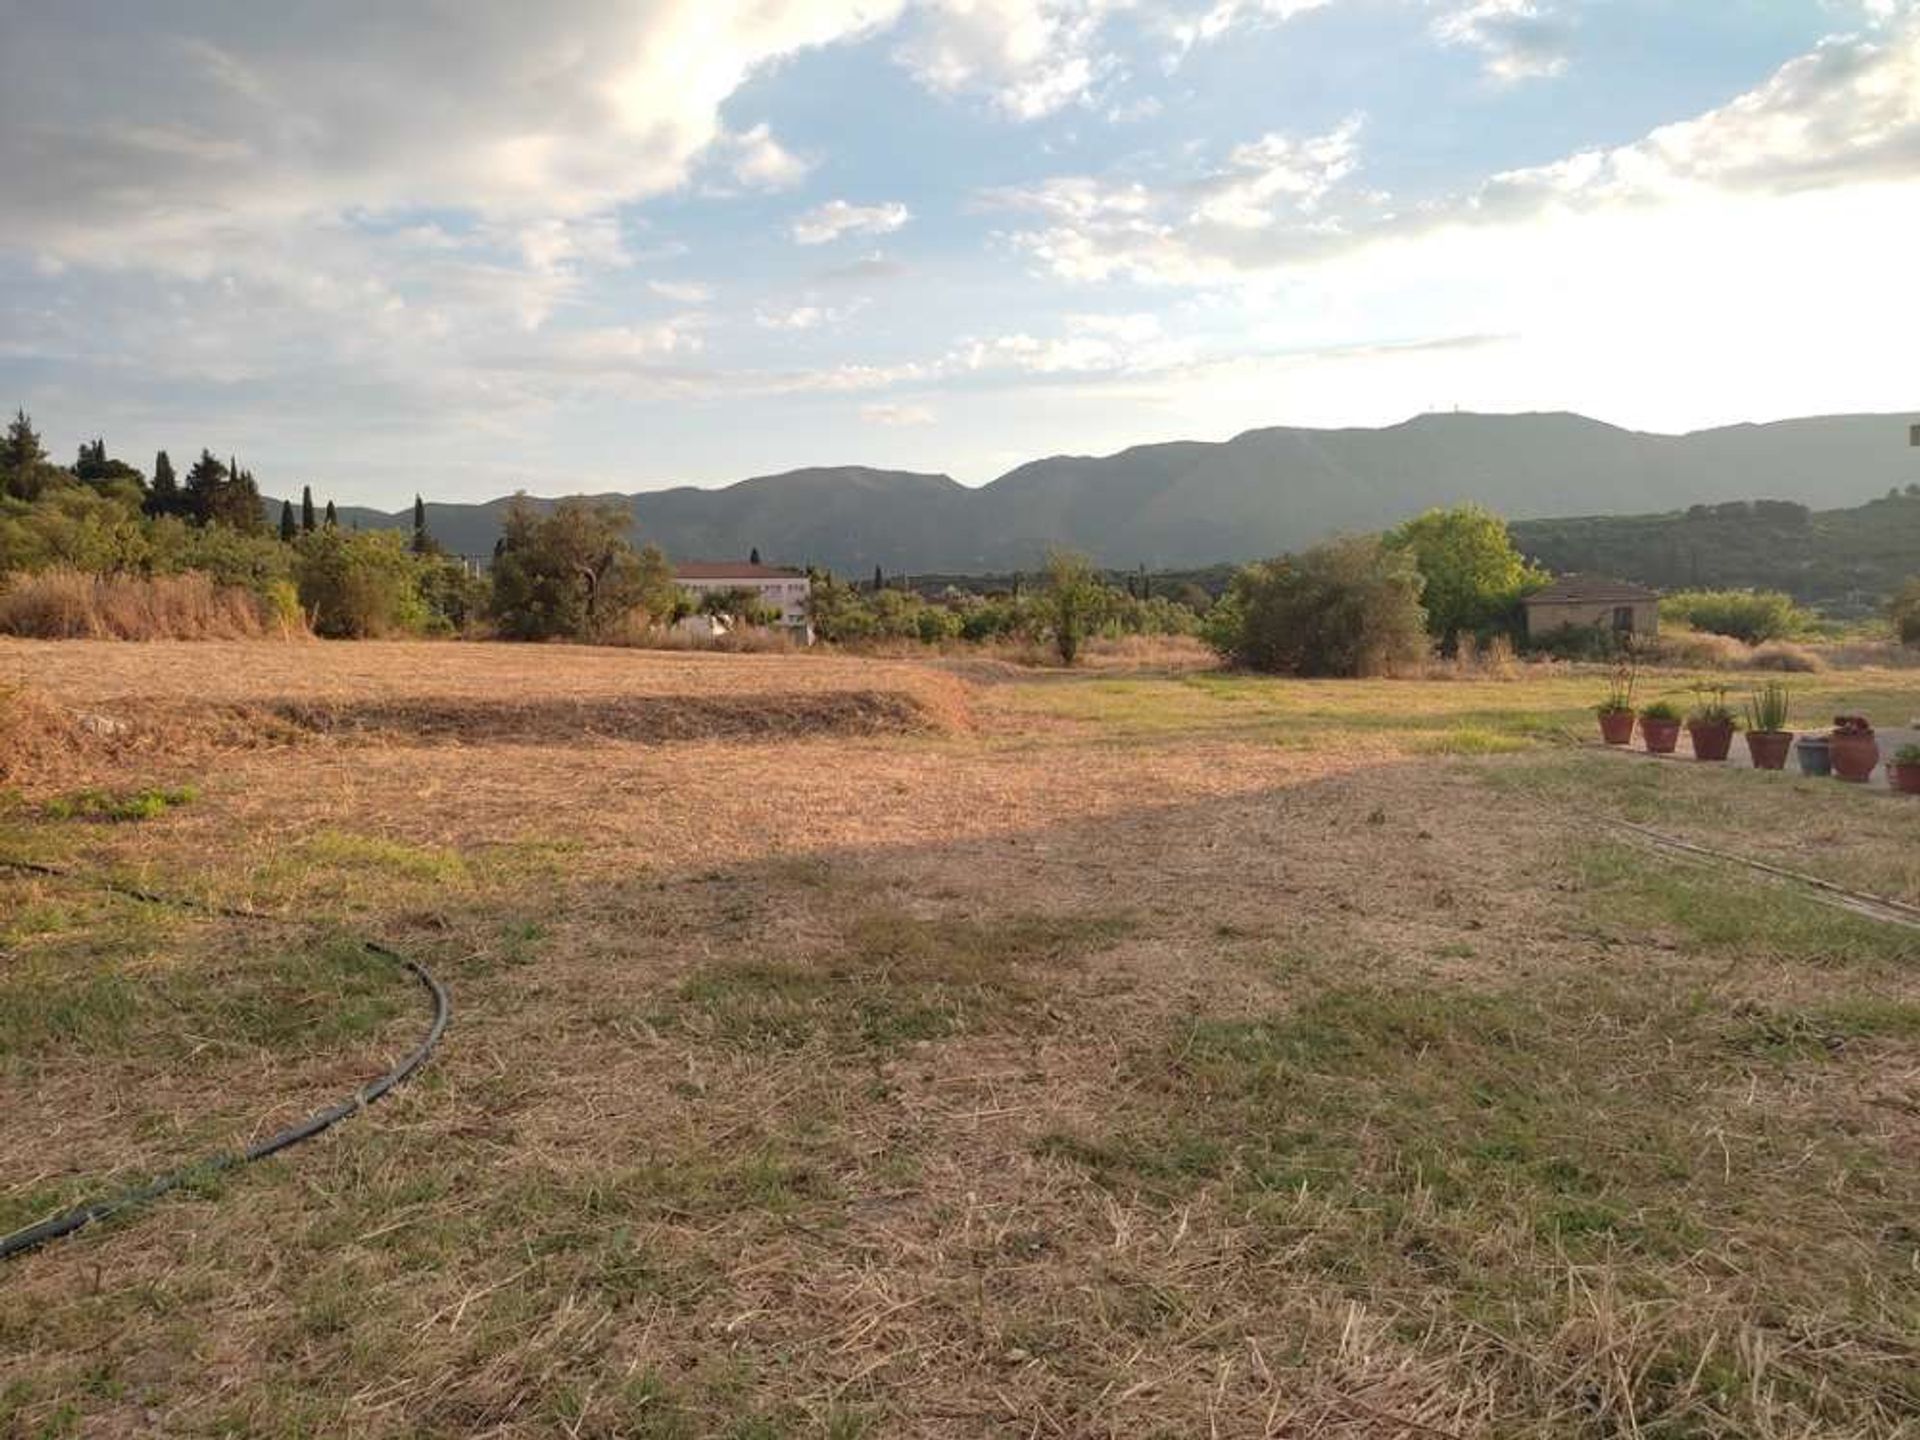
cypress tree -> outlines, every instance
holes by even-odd
[[[280,540],[284,543],[292,543],[297,533],[297,527],[291,500],[283,500],[279,529]]]
[[[324,524],[326,529],[337,529],[338,521],[336,506],[333,500],[329,499],[325,507],[324,518]]]
[[[750,552],[749,563],[752,565],[757,566],[761,564],[761,556],[757,547],[753,547]]]
[[[316,527],[316,514],[310,484],[303,486],[301,505],[301,529],[303,533],[312,533]]]
[[[426,511],[422,497],[417,492],[414,503],[412,550],[417,555],[427,554],[431,543],[427,528]]]
[[[882,567],[876,563],[872,582],[873,590],[876,594],[884,588],[885,582]]]
[[[150,517],[176,516],[184,513],[183,499],[174,469],[165,449],[156,453],[152,482],[143,508]]]

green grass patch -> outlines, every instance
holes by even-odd
[[[677,987],[670,1004],[651,1017],[656,1026],[742,1050],[790,1051],[821,1043],[836,1050],[892,1050],[915,1042],[945,1039],[986,1026],[1031,1023],[1041,1012],[1033,1001],[1050,971],[1114,943],[1132,928],[1127,919],[1021,916],[995,922],[919,918],[892,912],[872,912],[853,921],[838,949],[806,962],[750,962],[707,966]]]
[[[465,883],[469,877],[466,865],[457,852],[437,847],[411,845],[388,838],[330,829],[313,834],[301,847],[302,856],[311,863],[351,871],[380,873],[407,880],[443,883]]]
[[[411,979],[356,941],[343,938],[297,948],[272,948],[211,960],[196,946],[206,932],[188,928],[173,940],[153,939],[137,950],[113,943],[112,935],[62,932],[56,943],[23,946],[0,980],[0,1063],[59,1055],[137,1055],[170,1064],[198,1052],[289,1051],[332,1048],[366,1039],[400,1014],[413,999]]]
[[[159,818],[170,810],[195,802],[199,797],[198,789],[190,786],[131,790],[83,789],[45,801],[40,808],[42,817],[53,820],[81,820],[114,823],[138,822]]]
[[[1693,952],[1715,952],[1752,960],[1784,960],[1829,969],[1853,965],[1880,967],[1910,964],[1920,957],[1920,934],[1840,910],[1784,883],[1753,879],[1621,842],[1600,839],[1579,847],[1576,862],[1579,880],[1593,914],[1621,930],[1644,939],[1664,930],[1679,932]]]

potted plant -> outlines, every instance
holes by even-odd
[[[1778,771],[1784,768],[1794,737],[1787,727],[1790,693],[1784,682],[1768,681],[1746,701],[1747,728],[1745,738],[1754,769]]]
[[[1879,747],[1872,727],[1867,717],[1855,715],[1835,716],[1830,742],[1833,773],[1837,778],[1854,783],[1865,783],[1870,777],[1879,760]]]
[[[1648,705],[1639,713],[1640,730],[1647,752],[1654,754],[1671,754],[1675,750],[1682,721],[1680,709],[1671,702],[1660,700]]]
[[[1696,761],[1724,761],[1728,757],[1737,722],[1727,702],[1725,686],[1696,686],[1699,699],[1686,721]]]
[[[1807,734],[1799,737],[1793,750],[1803,775],[1810,777],[1825,777],[1831,775],[1831,760],[1830,737],[1823,734]]]
[[[1635,711],[1632,700],[1636,679],[1634,668],[1630,658],[1623,658],[1615,664],[1610,672],[1606,697],[1595,707],[1604,743],[1611,745],[1628,745],[1634,731]]]
[[[1908,794],[1920,794],[1920,744],[1909,743],[1901,746],[1895,752],[1889,765],[1889,777],[1891,788],[1898,792]]]

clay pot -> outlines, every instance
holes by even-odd
[[[1640,731],[1647,752],[1654,754],[1672,754],[1676,748],[1682,722],[1642,715],[1639,720]]]
[[[1610,745],[1626,745],[1631,742],[1636,716],[1632,709],[1601,711],[1598,715],[1599,723],[1604,742]]]
[[[1889,765],[1889,776],[1891,788],[1900,793],[1920,795],[1920,763],[1897,763]]]
[[[1688,729],[1696,761],[1725,761],[1730,751],[1735,727],[1729,720],[1708,722],[1689,722]]]
[[[1854,783],[1866,783],[1878,763],[1879,751],[1877,739],[1870,735],[1849,735],[1835,734],[1830,739],[1833,773],[1837,778]]]
[[[1753,768],[1761,770],[1779,771],[1783,769],[1795,738],[1791,732],[1749,732],[1745,737]]]
[[[1793,750],[1803,775],[1809,777],[1825,777],[1831,775],[1831,754],[1829,737],[1822,735],[1800,736]]]

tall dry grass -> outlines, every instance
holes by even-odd
[[[291,595],[278,604],[240,586],[221,586],[201,572],[149,577],[95,574],[69,569],[55,569],[32,574],[14,574],[0,582],[0,633],[42,639],[182,640],[289,639],[306,637],[309,632]]]

